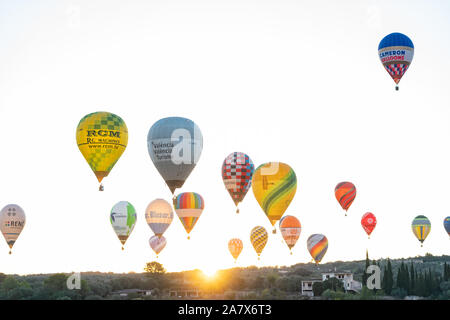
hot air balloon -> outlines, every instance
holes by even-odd
[[[301,226],[300,222],[297,218],[293,216],[287,215],[288,216],[283,216],[279,222],[279,227],[283,238],[287,245],[289,249],[291,254],[293,254],[291,250],[295,245],[297,241],[300,236],[301,230]]]
[[[254,165],[249,156],[243,153],[239,152],[234,152],[226,157],[222,165],[222,178],[226,188],[234,202],[237,208],[236,213],[239,213],[238,205],[244,198],[251,186],[252,177],[254,170]]]
[[[232,238],[234,239],[230,239],[228,243],[228,248],[231,254],[235,260],[236,263],[236,261],[242,251],[243,247],[243,241],[237,238]]]
[[[335,188],[335,196],[337,200],[343,209],[346,211],[348,210],[354,200],[356,196],[356,188],[354,184],[350,182],[342,182],[337,184]]]
[[[173,219],[173,210],[171,205],[166,201],[162,199],[156,199],[149,204],[146,209],[145,216],[146,221],[149,226],[156,236],[161,237],[170,225]]]
[[[423,243],[426,238],[430,232],[431,230],[431,224],[427,217],[423,215],[418,215],[420,216],[415,217],[413,221],[412,222],[412,230],[417,239],[421,242],[421,248],[423,245]]]
[[[370,240],[370,236],[374,229],[377,223],[377,222],[376,218],[374,214],[370,212],[368,212],[364,214],[361,220],[361,224],[368,236]]]
[[[266,163],[258,167],[253,174],[252,183],[252,189],[255,197],[261,207],[268,218],[272,226],[282,217],[295,195],[297,187],[297,179],[294,171],[289,165],[279,162],[272,162],[270,163]],[[273,233],[277,232],[274,228]]]
[[[396,90],[398,90],[398,84],[410,65],[412,61],[414,53],[414,46],[410,38],[403,34],[399,33],[391,33],[382,39],[378,47],[378,52],[381,62],[396,84]]]
[[[25,225],[26,219],[25,214],[22,208],[15,204],[9,204],[4,207],[0,212],[0,229],[10,249],[9,254],[12,254],[12,249],[16,241],[23,229]]]
[[[152,161],[173,194],[176,188],[181,188],[199,160],[202,151],[203,143],[203,139],[202,134],[198,126],[191,120],[179,117],[164,118],[156,122],[149,130],[147,140],[148,151]]]
[[[116,204],[113,207],[110,214],[110,221],[115,232],[119,239],[122,244],[122,250],[124,250],[124,246],[129,236],[133,230],[136,222],[137,217],[135,209],[132,204],[126,201],[121,201]]]
[[[312,234],[307,240],[307,248],[316,264],[317,265],[323,258],[328,248],[328,242],[327,237],[321,234]]]
[[[149,243],[150,246],[156,254],[158,259],[158,257],[159,253],[163,250],[166,245],[167,242],[164,236],[159,237],[155,235],[151,237],[150,236]]]
[[[250,240],[254,248],[254,249],[258,256],[258,261],[260,258],[260,256],[263,250],[267,243],[268,239],[268,234],[265,228],[261,226],[255,226],[251,231],[250,236]]]
[[[176,212],[188,235],[188,239],[190,239],[189,234],[191,232],[203,211],[204,207],[204,201],[201,195],[197,193],[193,192],[186,192],[178,195],[174,200],[174,207]]]
[[[96,112],[87,115],[81,119],[78,125],[76,135],[77,143],[80,151],[97,177],[99,184],[108,175],[126,148],[128,140],[128,130],[124,121],[117,115],[107,112]],[[100,184],[99,190],[103,192],[103,185]]]
[[[450,237],[450,215],[448,218],[447,216],[444,220],[444,227],[446,231],[449,235]]]

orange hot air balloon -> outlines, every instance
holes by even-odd
[[[340,182],[335,188],[335,196],[337,200],[341,206],[345,211],[347,211],[353,202],[356,196],[356,188],[354,184],[350,182]]]
[[[292,255],[292,253],[291,249],[294,247],[300,236],[301,230],[301,226],[300,222],[297,218],[293,216],[288,215],[283,217],[282,218],[279,222],[279,226],[282,236],[286,243],[290,251],[291,255]]]
[[[234,239],[230,239],[228,243],[228,247],[231,254],[235,260],[236,263],[236,261],[242,251],[243,247],[243,241],[237,238],[232,238]]]

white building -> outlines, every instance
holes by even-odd
[[[301,295],[313,297],[314,296],[313,289],[313,284],[316,282],[322,282],[332,278],[336,278],[342,281],[344,288],[346,292],[352,291],[353,292],[357,292],[361,291],[362,287],[362,283],[354,280],[352,272],[338,272],[330,272],[322,273],[322,279],[316,279],[304,281],[301,282]]]

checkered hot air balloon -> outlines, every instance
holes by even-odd
[[[368,236],[370,240],[370,236],[374,229],[377,223],[377,222],[376,218],[374,214],[370,212],[368,212],[364,214],[361,220],[361,224],[363,228],[368,235]]]
[[[413,43],[409,37],[401,33],[391,33],[383,38],[379,44],[378,49],[379,58],[384,67],[396,84],[396,90],[398,90],[398,84],[408,69],[412,61],[414,54],[414,47]]]
[[[356,188],[354,184],[350,182],[339,182],[335,188],[335,196],[337,200],[343,209],[347,212],[347,211],[353,202],[356,196]],[[344,214],[347,215],[347,213]]]
[[[260,256],[263,250],[267,243],[268,239],[268,234],[265,228],[261,226],[255,226],[251,231],[250,236],[250,240],[254,248],[254,249],[258,256],[258,261],[260,258]]]
[[[238,205],[243,200],[251,186],[251,183],[254,170],[254,165],[249,156],[244,153],[238,152],[233,152],[224,159],[222,166],[222,177],[225,187],[229,193],[237,208],[236,213],[239,213]]]

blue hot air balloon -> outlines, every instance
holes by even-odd
[[[450,237],[450,216],[449,216],[445,218],[444,221],[444,227],[446,231],[449,235]]]
[[[199,128],[192,120],[180,117],[168,117],[157,121],[149,130],[147,139],[148,151],[152,161],[173,194],[176,188],[181,188],[199,160],[202,151],[203,143],[203,139],[202,134]]]
[[[383,65],[396,84],[396,90],[398,90],[398,84],[410,65],[412,61],[414,53],[414,46],[410,38],[403,34],[399,33],[391,33],[383,38],[380,43],[378,49],[379,57]]]

